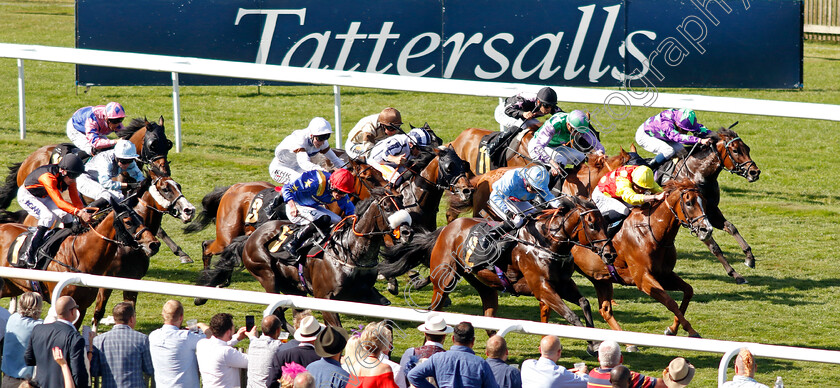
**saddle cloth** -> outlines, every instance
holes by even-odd
[[[282,199],[280,197],[279,205],[272,209],[268,205],[272,204],[276,197],[283,195],[274,188],[268,188],[261,191],[252,199],[244,220],[246,227],[251,227],[256,228],[270,220],[275,220],[286,219],[285,210]]]
[[[495,158],[487,151],[487,146],[492,140],[501,135],[502,132],[494,132],[483,137],[480,142],[476,163],[476,169],[475,173],[480,175],[497,168],[507,167],[507,161],[515,155],[515,152],[525,135],[531,131],[526,130],[520,130],[514,137],[504,144],[499,145],[501,150],[503,146],[504,152],[500,152]],[[515,145],[513,148],[509,145]]]
[[[49,157],[49,164],[58,164],[62,160],[63,156],[71,153],[75,153],[79,149],[72,143],[63,143],[56,145]]]
[[[36,268],[34,269],[45,270],[50,260],[42,259],[45,257],[53,258],[59,249],[61,244],[72,232],[70,228],[64,228],[55,230],[48,231],[45,237],[45,241],[39,249],[37,254],[38,258]],[[31,228],[20,235],[15,239],[7,253],[7,262],[16,267],[25,267],[26,264],[22,261],[24,254],[29,248],[35,229]]]
[[[273,258],[283,265],[293,265],[297,262],[297,258],[291,256],[282,248],[290,241],[300,227],[294,224],[286,224],[281,227],[272,238],[265,242],[265,246]],[[317,232],[310,241],[304,242],[301,246],[299,252],[306,252],[306,256],[311,257],[316,257],[323,251],[321,246],[317,245],[314,240],[321,240]]]
[[[504,253],[508,252],[515,245],[515,241],[500,240],[496,238],[489,238],[490,230],[500,223],[492,220],[487,222],[477,224],[470,228],[467,237],[457,253],[457,257],[461,259],[465,269],[469,272],[477,271],[486,268],[491,268],[495,265],[501,265],[500,260]]]

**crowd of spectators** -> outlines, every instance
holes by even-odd
[[[19,298],[18,311],[3,319],[2,384],[0,388],[17,387],[69,388],[90,386],[90,377],[99,378],[99,387],[139,388],[148,386],[148,379],[153,378],[157,387],[239,387],[243,369],[247,371],[247,387],[318,388],[418,388],[470,387],[511,388],[599,387],[685,388],[694,377],[695,367],[683,357],[673,359],[659,376],[645,376],[624,366],[620,345],[613,341],[603,341],[598,348],[598,366],[589,371],[582,361],[569,368],[560,365],[563,349],[558,336],[544,336],[539,343],[539,358],[525,360],[520,367],[508,363],[508,348],[504,337],[490,336],[485,345],[486,359],[474,353],[475,329],[469,321],[450,326],[437,314],[416,328],[425,335],[423,345],[407,349],[397,363],[390,358],[393,347],[394,326],[391,321],[373,322],[349,333],[343,327],[324,326],[307,310],[294,312],[294,338],[286,343],[280,319],[274,316],[265,317],[259,326],[262,334],[257,336],[257,325],[250,330],[235,327],[231,314],[220,313],[213,316],[208,325],[196,322],[183,329],[184,307],[176,300],[167,301],[162,308],[163,326],[146,335],[134,329],[137,321],[132,303],[118,303],[113,310],[115,326],[106,333],[83,338],[74,325],[80,315],[77,303],[69,296],[60,297],[54,305],[55,316],[48,324],[40,320],[43,303],[40,294],[29,292]],[[766,387],[753,379],[756,370],[755,361],[749,350],[743,349],[736,358],[734,379],[724,387]],[[250,342],[246,353],[234,346],[247,337]],[[450,337],[452,344],[447,351],[445,344]]]

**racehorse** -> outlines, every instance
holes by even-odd
[[[392,235],[395,239],[410,238],[410,218],[406,210],[400,210],[402,205],[399,196],[391,194],[384,187],[371,190],[371,197],[358,204],[356,215],[348,216],[334,226],[322,253],[308,256],[304,264],[297,266],[287,265],[273,257],[266,244],[294,232],[290,230],[291,223],[287,221],[269,221],[259,227],[249,236],[240,236],[226,248],[214,268],[202,271],[198,284],[211,287],[228,285],[234,268],[243,264],[268,292],[301,295],[310,294],[319,298],[358,301],[387,305],[389,301],[376,291],[373,285],[377,277],[377,266],[379,251],[383,244],[385,235]],[[325,321],[330,324],[340,326],[338,314],[323,312]],[[196,304],[203,304],[206,300],[196,299]],[[279,315],[285,324],[282,311]]]
[[[716,132],[712,132],[710,136],[714,143],[714,147],[694,147],[685,159],[681,159],[675,166],[673,176],[665,175],[669,179],[681,179],[688,178],[695,182],[706,200],[705,204],[708,220],[714,228],[726,231],[735,238],[746,256],[744,263],[751,268],[755,268],[755,259],[752,253],[751,248],[732,223],[726,219],[719,207],[720,201],[720,190],[717,180],[721,171],[725,170],[731,173],[745,178],[749,182],[757,181],[761,171],[750,157],[750,148],[732,129],[722,128]],[[722,251],[714,239],[711,237],[703,241],[720,262],[728,275],[734,278],[737,284],[747,283],[746,279],[731,266],[723,255]]]
[[[466,201],[473,196],[473,187],[470,183],[470,171],[467,163],[459,157],[452,147],[441,147],[435,150],[437,154],[421,172],[415,173],[403,200],[408,208],[414,204],[418,205],[416,211],[420,216],[420,221],[414,225],[429,231],[437,228],[436,221],[441,199],[445,191],[459,200]]]
[[[479,175],[476,164],[478,159],[480,143],[484,136],[494,133],[494,131],[476,128],[469,128],[459,134],[457,138],[448,144],[454,149],[460,157],[470,163],[471,169],[474,175]],[[507,166],[512,167],[518,167],[525,166],[532,163],[527,147],[529,141],[533,138],[535,130],[529,130],[519,143],[510,159],[507,160]]]
[[[193,222],[184,229],[184,233],[194,233],[207,227],[214,220],[216,224],[216,238],[212,240],[206,240],[202,242],[202,257],[204,268],[207,269],[213,256],[221,253],[236,237],[252,233],[255,228],[244,224],[251,210],[251,202],[258,193],[266,189],[275,187],[272,183],[264,182],[245,182],[226,187],[220,187],[207,194],[202,200],[202,210]],[[353,196],[359,198],[368,197],[371,188],[383,186],[385,182],[379,172],[366,164],[351,160],[347,166],[356,178]]]
[[[171,175],[168,158],[168,152],[172,145],[165,135],[164,120],[162,115],[157,123],[150,122],[144,118],[134,118],[121,130],[117,134],[120,138],[127,139],[132,142],[140,155],[138,166],[148,165],[149,169],[154,171],[160,176],[167,176]],[[35,169],[43,165],[57,162],[60,160],[51,160],[53,152],[57,145],[48,145],[39,148],[31,154],[22,162],[11,165],[4,184],[0,189],[0,208],[4,209],[8,207],[16,196],[18,187],[23,184],[26,177]],[[163,229],[159,229],[158,236],[180,259],[182,263],[191,263],[192,261],[188,254],[175,243],[166,233]]]
[[[482,300],[485,316],[494,316],[498,305],[498,290],[506,291],[519,295],[532,295],[560,314],[570,323],[577,326],[583,326],[576,314],[567,307],[562,299],[579,304],[583,310],[586,327],[593,327],[591,312],[588,301],[582,296],[571,277],[575,268],[568,256],[573,245],[592,251],[595,257],[600,256],[604,263],[612,263],[617,253],[605,235],[605,221],[592,202],[571,196],[565,196],[558,199],[559,205],[556,209],[545,210],[529,218],[525,226],[519,229],[514,236],[506,236],[507,240],[515,243],[508,256],[502,252],[492,270],[483,266],[467,269],[471,254],[479,251],[470,240],[474,235],[469,232],[474,226],[486,223],[484,218],[460,218],[433,232],[416,234],[411,242],[386,249],[380,271],[386,276],[397,276],[422,262],[429,266],[434,290],[430,309],[441,310],[445,295],[452,291],[459,280],[464,277],[478,292]],[[543,314],[540,319],[546,323],[549,315]]]
[[[666,334],[675,335],[680,324],[693,337],[700,337],[685,317],[685,313],[693,294],[693,288],[673,272],[677,257],[674,241],[681,226],[686,227],[702,241],[711,237],[712,227],[707,218],[704,198],[699,188],[692,181],[685,179],[668,183],[663,187],[667,197],[661,201],[634,208],[612,240],[618,255],[613,264],[613,271],[595,254],[589,250],[578,247],[572,248],[572,254],[579,272],[592,282],[597,292],[600,313],[613,330],[621,330],[612,313],[613,283],[635,286],[667,307],[675,316],[673,324],[667,329]],[[683,298],[679,307],[666,291],[683,291]]]
[[[145,225],[151,232],[156,234],[161,225],[163,215],[168,214],[179,219],[185,223],[189,221],[194,213],[194,207],[182,194],[180,185],[169,176],[156,176],[152,171],[149,177],[143,181],[139,192],[144,192],[134,209]],[[115,257],[105,275],[136,279],[141,279],[147,273],[151,259],[141,250],[125,246],[119,248]],[[107,302],[113,290],[104,288],[99,288],[93,318],[93,325],[94,329],[105,314]],[[123,291],[124,301],[130,302],[136,306],[138,292],[134,291]]]
[[[61,244],[54,258],[48,264],[45,270],[60,272],[76,272],[100,275],[105,273],[110,266],[113,258],[120,247],[129,247],[140,250],[148,257],[157,253],[160,245],[152,232],[143,223],[139,216],[128,207],[114,201],[106,216],[96,225],[66,238]],[[45,282],[37,287],[41,290],[33,289],[33,281],[18,279],[7,279],[3,288],[3,297],[13,297],[28,291],[39,291],[48,303],[56,283]],[[23,224],[1,224],[0,232],[0,266],[10,267],[8,260],[8,251],[15,243],[19,235],[28,230]],[[87,309],[94,301],[97,291],[91,288],[70,285],[64,288],[63,295],[71,295],[80,307],[80,318],[76,323],[77,327],[82,323]]]

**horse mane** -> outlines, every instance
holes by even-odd
[[[363,200],[356,205],[356,214],[362,214],[366,212],[374,202],[378,200],[383,196],[387,194],[386,188],[382,187],[375,187],[370,190],[370,197]]]
[[[548,209],[544,210],[537,215],[536,219],[541,220],[552,217],[558,212],[563,212],[563,214],[579,206],[580,206],[588,210],[597,208],[593,202],[588,200],[583,199],[577,196],[564,195],[557,198],[559,205],[556,209]]]
[[[697,187],[696,183],[692,180],[688,178],[684,178],[682,179],[669,181],[663,186],[663,190],[668,193],[675,191],[686,189],[692,189]]]
[[[134,134],[141,129],[145,128],[147,120],[144,118],[138,118],[140,117],[132,119],[123,129],[117,131],[117,137],[124,139],[128,139]]]
[[[735,131],[730,128],[720,127],[719,131],[711,131],[709,137],[715,142],[720,141],[722,137],[735,138],[739,136]]]

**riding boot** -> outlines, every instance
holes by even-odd
[[[88,203],[88,207],[100,209],[100,210],[105,209],[105,208],[110,206],[110,204],[108,200],[104,198],[100,198],[93,201],[89,204]]]
[[[49,228],[45,226],[38,226],[31,240],[29,248],[26,253],[26,265],[30,268],[36,268],[38,260],[38,250],[44,242],[44,237]]]
[[[605,218],[605,223],[606,221],[607,227],[606,234],[608,239],[610,239],[616,235],[621,228],[625,219],[624,217],[617,219],[609,219]]]
[[[311,223],[306,225],[301,229],[298,232],[284,247],[284,250],[291,256],[300,259],[301,254],[299,250],[303,244],[310,239],[317,229],[316,225],[313,223]]]
[[[487,145],[487,152],[491,159],[495,161],[495,157],[500,150],[499,149],[501,145],[505,144],[520,131],[521,128],[509,126],[504,128],[501,132],[500,135],[495,138],[489,143]]]
[[[283,213],[281,211],[281,207],[283,203],[283,195],[278,193],[274,198],[267,206],[265,210],[265,214],[266,214],[269,220],[280,220]]]
[[[667,159],[664,154],[657,154],[653,161],[649,162],[648,165],[651,169],[651,170],[656,171],[661,165],[667,161]]]

